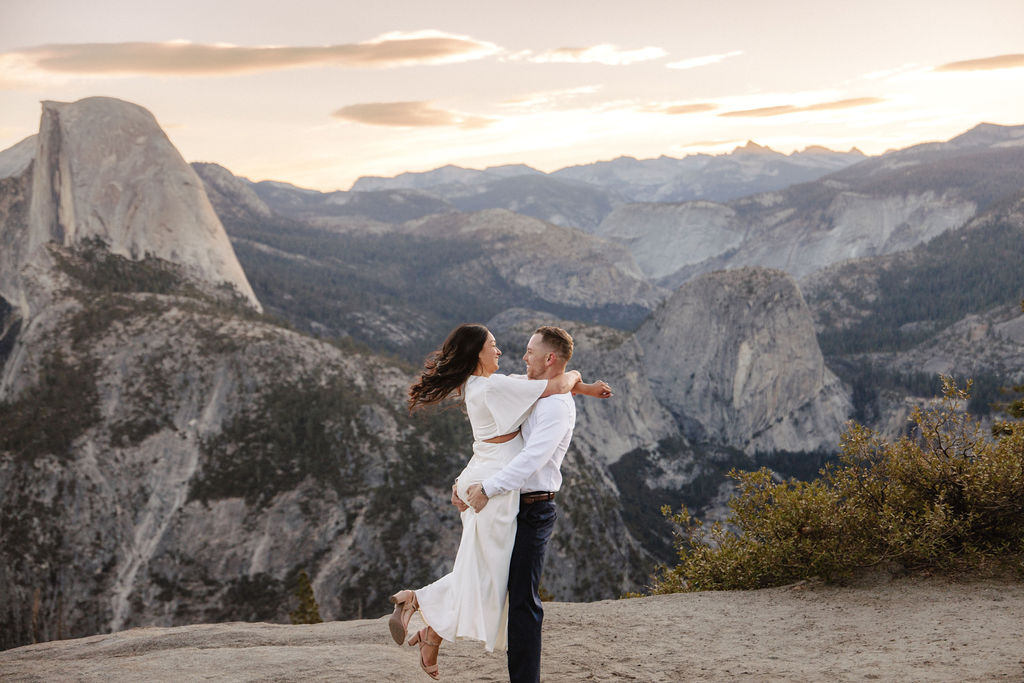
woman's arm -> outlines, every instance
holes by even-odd
[[[596,381],[598,382],[588,383],[579,382],[573,387],[572,392],[575,395],[579,394],[599,398],[610,398],[613,394],[609,385],[601,380]]]
[[[582,381],[579,371],[573,370],[562,374],[557,377],[549,379],[545,391],[541,394],[540,398],[562,393],[568,393]]]

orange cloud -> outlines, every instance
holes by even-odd
[[[336,65],[350,67],[392,67],[416,64],[434,64],[478,59],[502,51],[495,44],[431,30],[412,33],[390,33],[361,43],[320,46],[275,47],[269,46],[248,47],[231,45],[197,44],[185,41],[155,43],[149,42],[62,44],[40,46],[0,55],[48,72],[101,75],[216,75],[261,72],[292,68]]]
[[[719,117],[761,117],[774,116],[796,112],[802,109],[792,105],[782,105],[780,106],[767,107],[745,110],[738,110],[720,113]]]
[[[364,103],[345,106],[332,113],[333,117],[362,124],[383,126],[406,127],[457,126],[463,128],[481,128],[493,123],[494,119],[479,116],[463,114],[434,107],[429,102],[419,101]]]
[[[801,111],[813,111],[830,110],[851,108],[881,103],[885,99],[874,97],[862,97],[860,98],[852,98],[830,102],[821,103],[815,104],[800,108]]]
[[[935,71],[965,71],[992,70],[1010,68],[1024,67],[1024,54],[1007,54],[992,57],[952,62],[936,67]]]
[[[690,104],[668,105],[652,105],[641,110],[645,112],[660,113],[672,115],[682,115],[710,111],[718,108],[718,105],[710,103],[694,103]]]
[[[783,105],[745,110],[739,110],[720,113],[720,117],[766,117],[782,115],[800,112],[832,110],[851,108],[875,104],[885,101],[881,98],[871,97],[860,97],[803,106]]]

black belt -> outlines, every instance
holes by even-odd
[[[555,492],[532,492],[521,494],[520,500],[520,504],[531,504],[536,502],[549,501],[553,500],[555,497]]]

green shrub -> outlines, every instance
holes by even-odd
[[[298,573],[296,588],[294,593],[299,605],[288,614],[293,625],[323,623],[308,575],[304,569]]]
[[[963,408],[970,394],[945,377],[943,399],[928,409],[916,409],[912,416],[914,435],[889,444],[869,429],[853,424],[842,437],[840,463],[822,469],[820,478],[810,482],[776,481],[769,470],[730,473],[739,483],[739,492],[730,502],[731,513],[726,525],[717,523],[708,528],[683,509],[677,514],[662,510],[680,528],[676,542],[679,564],[661,568],[654,578],[653,593],[766,587],[812,577],[833,579],[849,575],[858,569],[890,561],[911,568],[949,569],[978,567],[1001,561],[1024,570],[1024,424],[1010,423],[997,441],[989,440],[978,422]]]

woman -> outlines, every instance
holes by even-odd
[[[438,679],[437,655],[442,640],[465,638],[483,641],[487,650],[504,649],[507,618],[507,588],[509,561],[514,543],[519,497],[513,493],[494,497],[478,514],[471,508],[462,513],[463,533],[452,573],[417,591],[403,590],[390,597],[396,608],[388,623],[395,642],[403,643],[412,614],[419,610],[427,626],[410,638],[409,645],[420,645],[420,667],[433,678]],[[523,440],[518,429],[539,398],[569,391],[597,396],[608,390],[606,383],[582,384],[579,372],[572,371],[549,380],[532,380],[496,374],[501,354],[491,333],[482,325],[464,324],[453,330],[440,349],[428,357],[419,381],[409,389],[409,410],[436,404],[452,394],[463,396],[473,430],[473,456],[456,481],[457,494],[465,500],[467,487],[496,473],[523,448]]]

